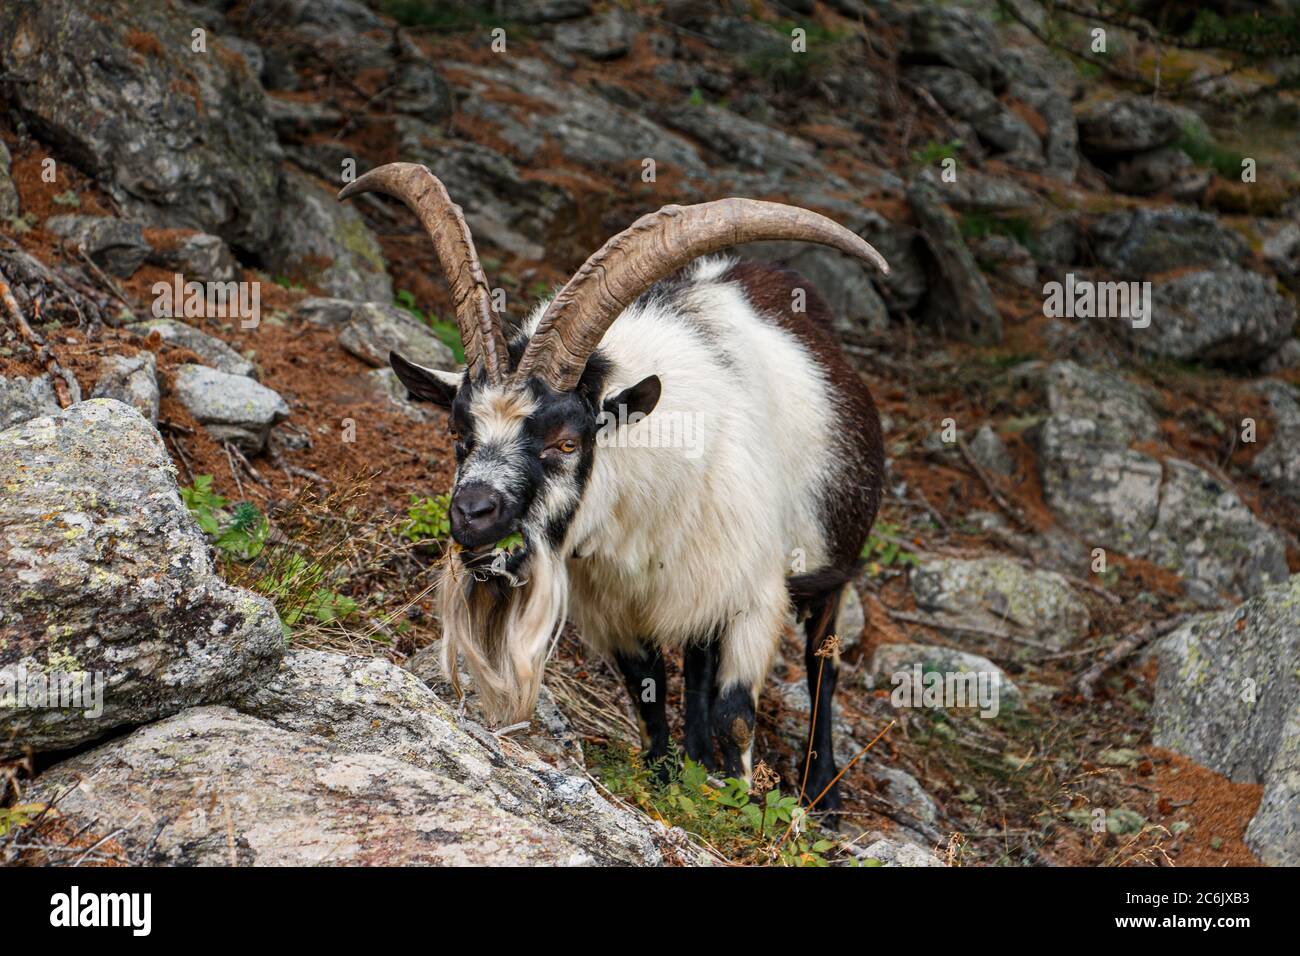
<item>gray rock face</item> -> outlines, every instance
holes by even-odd
[[[1248,595],[1286,576],[1285,547],[1279,535],[1254,516],[1233,489],[1200,467],[1170,457],[1164,461],[1130,448],[1130,443],[1154,440],[1158,434],[1155,417],[1140,389],[1118,377],[1081,368],[1073,363],[1059,362],[1048,368],[1047,383],[1050,414],[1038,434],[1039,465],[1045,503],[1087,543],[1149,558],[1182,574],[1190,596],[1204,603],[1217,603],[1219,591]]]
[[[1248,246],[1240,235],[1220,225],[1214,215],[1183,207],[1172,206],[1159,208],[1142,208],[1105,214],[1096,221],[1090,231],[1094,252],[1102,265],[1127,277],[1136,277],[1195,266],[1215,266],[1236,263],[1248,253]]]
[[[11,159],[7,146],[0,141],[0,220],[5,220],[20,215],[20,202],[17,190],[11,178]]]
[[[1080,144],[1085,153],[1097,156],[1111,156],[1115,154],[1134,153],[1166,146],[1178,138],[1181,132],[1181,119],[1179,113],[1168,105],[1146,97],[1126,96],[1095,104],[1078,116]]]
[[[147,336],[155,330],[164,341],[192,351],[214,368],[231,375],[244,376],[254,376],[254,365],[221,340],[179,320],[167,318],[159,318],[131,324],[128,328],[142,336]]]
[[[642,863],[658,863],[657,841],[663,830],[608,803],[585,777],[557,771],[527,747],[547,729],[541,726],[521,740],[494,735],[471,719],[461,717],[415,674],[383,660],[351,657],[319,651],[293,651],[286,655],[275,677],[234,704],[241,710],[285,730],[319,737],[348,752],[378,754],[448,777],[490,798],[510,813],[547,828],[553,828],[591,850],[595,859]],[[572,753],[557,746],[552,756],[574,768]],[[533,723],[545,723],[539,711]]]
[[[620,7],[614,7],[604,13],[580,20],[565,22],[555,28],[555,42],[562,50],[587,56],[597,60],[615,59],[624,55],[628,52],[639,21],[635,16]]]
[[[946,329],[970,341],[989,343],[1001,341],[1002,323],[987,283],[965,242],[953,217],[943,206],[935,187],[919,177],[908,189],[908,198],[932,254],[933,267],[941,284],[931,292],[930,312],[935,322],[943,322]]]
[[[1115,190],[1134,195],[1149,195],[1167,191],[1181,199],[1194,199],[1209,185],[1211,173],[1196,166],[1183,150],[1175,147],[1164,147],[1127,158],[1116,165],[1112,182]]]
[[[398,307],[377,302],[365,302],[354,307],[347,325],[340,331],[339,342],[347,351],[375,367],[387,367],[389,351],[397,351],[414,363],[443,370],[454,371],[458,366],[452,351],[427,328],[408,312]]]
[[[977,559],[931,559],[917,566],[912,575],[912,588],[918,607],[938,614],[958,625],[965,621],[982,628],[1015,630],[1055,648],[1065,647],[1088,632],[1090,621],[1087,609],[1066,580],[1055,572],[1031,570],[1007,559],[993,557]]]
[[[1300,390],[1281,381],[1267,380],[1257,384],[1256,389],[1266,397],[1273,416],[1273,433],[1271,441],[1252,461],[1252,470],[1267,482],[1292,499],[1300,501],[1300,433]]]
[[[289,416],[290,410],[278,393],[247,377],[233,375],[200,365],[188,364],[177,367],[174,373],[174,389],[177,397],[190,413],[204,426],[215,441],[232,443],[247,453],[256,454],[264,448],[271,428]]]
[[[749,119],[722,107],[709,104],[677,105],[663,117],[665,123],[689,135],[724,159],[750,168],[773,172],[811,167],[815,160],[814,151],[808,143],[778,129]]]
[[[907,78],[925,88],[950,115],[970,125],[993,154],[1010,153],[1036,158],[1041,165],[1043,157],[1040,141],[1030,126],[1022,119],[1003,105],[995,96],[968,74],[960,70],[942,66],[924,66],[907,69]]]
[[[863,855],[864,859],[872,861],[883,867],[943,867],[947,865],[931,852],[911,843],[888,839],[880,839],[867,846]]]
[[[1300,575],[1296,575],[1230,610],[1192,620],[1158,644],[1159,674],[1156,690],[1154,743],[1184,754],[1235,781],[1264,782],[1265,795],[1257,815],[1248,829],[1248,843],[1265,862],[1294,865],[1300,858],[1300,780],[1296,774],[1296,754],[1300,742]]]
[[[143,263],[151,250],[143,237],[143,231],[139,224],[110,217],[78,215],[52,216],[45,221],[45,228],[76,249],[82,250],[94,263],[113,275],[124,278],[130,277]]]
[[[1002,213],[1029,212],[1039,204],[1035,194],[1011,180],[986,174],[973,170],[961,170],[952,182],[944,181],[939,171],[933,168],[926,168],[919,176],[935,188],[943,202],[960,212],[997,214]]]
[[[1300,289],[1300,222],[1287,222],[1266,238],[1260,250],[1265,260],[1278,276],[1280,280],[1293,290]]]
[[[287,731],[224,707],[197,707],[47,770],[31,793],[35,800],[68,791],[59,803],[62,814],[116,833],[128,859],[139,865],[571,865],[628,861],[595,856],[606,848],[579,846],[556,828],[542,826],[506,811],[487,796],[449,777],[371,752],[349,752],[310,735]]]
[[[303,320],[317,326],[336,329],[342,327],[350,318],[355,304],[351,300],[325,297],[308,297],[295,304],[293,314],[294,318]]]
[[[28,703],[36,680],[69,680],[84,672],[100,685],[102,712],[94,716],[94,701],[80,708],[0,707],[0,752],[9,757],[28,745],[38,752],[70,747],[97,738],[115,727],[157,719],[191,705],[225,699],[272,671],[284,647],[279,620],[267,599],[228,585],[215,574],[204,537],[178,495],[171,463],[158,434],[135,410],[113,400],[93,399],[0,433],[0,534],[0,668],[11,678],[25,671]]]
[[[132,407],[152,424],[157,424],[160,399],[160,394],[156,376],[156,356],[151,352],[143,351],[131,356],[105,356],[100,363],[97,381],[91,397],[114,399]]]
[[[239,280],[240,267],[229,246],[220,237],[202,233],[196,233],[185,238],[175,246],[151,250],[148,260],[151,264],[174,270],[183,275],[186,281],[211,282],[226,282]]]
[[[1296,320],[1295,304],[1277,292],[1270,277],[1232,265],[1180,275],[1154,285],[1152,324],[1146,329],[1132,329],[1128,332],[1137,348],[1154,355],[1178,360],[1236,364],[1256,364],[1274,353],[1291,336]]]
[[[5,71],[33,79],[13,91],[12,104],[43,142],[94,176],[130,216],[154,225],[191,228],[219,235],[240,248],[259,248],[269,237],[281,211],[275,202],[280,152],[266,114],[263,91],[240,59],[191,53],[193,20],[164,0],[105,0],[91,17],[72,0],[33,4],[7,4],[0,13],[0,35],[8,38],[0,52],[0,63]]]
[[[833,328],[843,341],[855,342],[885,331],[888,326],[888,308],[875,286],[871,275],[863,265],[832,249],[807,243],[763,242],[737,247],[736,252],[742,257],[774,262],[798,272],[807,281],[808,285],[825,299],[830,311]]]
[[[1061,64],[1042,48],[1004,49],[1000,51],[1012,78],[1007,91],[1009,95],[1033,108],[1046,122],[1046,131],[1042,138],[1042,152],[1048,175],[1067,183],[1073,182],[1079,165],[1078,130],[1072,106],[1072,97],[1077,80],[1069,66],[1062,72]],[[1008,154],[1007,162],[1018,166],[1020,153]]]
[[[982,85],[997,92],[1007,85],[1008,74],[1000,55],[1001,46],[991,25],[972,11],[960,8],[927,5],[911,10],[903,58],[905,62],[921,64],[941,64],[953,67],[973,77]]]
[[[278,201],[279,227],[268,249],[267,259],[273,271],[318,285],[326,294],[357,300],[392,300],[392,288],[380,247],[356,209],[345,203],[338,203],[334,196],[302,173],[287,171],[284,176]]]
[[[1037,290],[1041,288],[1038,278],[1038,269],[1032,254],[1023,246],[1010,236],[991,234],[974,243],[973,251],[977,260],[993,273],[1022,288]]]
[[[15,376],[11,377],[0,376],[0,429],[5,429],[37,417],[58,414],[61,410],[53,384],[49,374],[32,377]],[[74,402],[80,400],[79,387],[71,396]]]

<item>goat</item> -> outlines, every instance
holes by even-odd
[[[452,539],[439,569],[443,669],[459,693],[458,660],[463,657],[490,720],[526,720],[535,706],[548,653],[566,619],[574,621],[588,645],[613,656],[638,712],[645,759],[653,764],[669,754],[665,655],[684,653],[684,750],[690,758],[730,776],[750,779],[757,699],[792,607],[805,622],[807,676],[814,715],[802,791],[827,811],[839,807],[830,717],[838,658],[822,648],[880,502],[883,456],[879,417],[869,391],[834,346],[825,301],[789,270],[708,256],[734,244],[771,239],[807,240],[831,246],[889,270],[883,258],[859,236],[818,214],[789,205],[733,198],[692,206],[665,206],[612,238],[509,339],[490,309],[490,292],[460,208],[426,167],[398,162],[371,171],[342,189],[340,199],[371,190],[405,201],[425,226],[451,287],[467,366],[460,374],[424,368],[393,352],[390,364],[413,397],[446,408],[457,465],[450,509]],[[493,546],[517,532],[523,542],[509,553]]]

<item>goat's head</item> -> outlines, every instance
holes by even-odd
[[[429,235],[452,294],[467,365],[461,373],[450,373],[421,367],[393,352],[391,366],[413,396],[446,407],[458,464],[449,513],[454,542],[442,564],[443,667],[455,685],[457,654],[464,655],[488,716],[501,722],[527,718],[534,706],[548,646],[564,620],[567,596],[568,529],[582,501],[597,452],[597,434],[605,422],[628,422],[653,412],[662,387],[655,374],[636,383],[609,383],[596,350],[610,325],[638,296],[697,257],[748,241],[798,239],[829,245],[866,260],[888,274],[886,261],[862,238],[817,213],[783,204],[732,198],[691,206],[666,206],[613,237],[580,268],[546,308],[527,342],[516,342],[514,362],[502,326],[490,308],[491,295],[462,212],[426,167],[398,162],[371,171],[341,190],[340,199],[374,190],[399,198],[416,213]],[[511,552],[494,546],[517,534],[518,544]]]

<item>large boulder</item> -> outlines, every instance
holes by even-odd
[[[281,154],[267,116],[262,89],[241,57],[192,52],[194,18],[167,0],[106,0],[90,12],[73,0],[52,0],[40,3],[9,3],[0,9],[0,70],[25,79],[9,87],[10,102],[41,142],[92,175],[130,217],[157,226],[192,228],[219,235],[241,249],[259,249],[269,238],[282,213],[276,199]]]
[[[280,622],[267,599],[224,583],[215,573],[204,536],[179,497],[171,463],[158,433],[134,410],[115,400],[93,399],[0,433],[0,640],[0,674],[25,693],[17,707],[0,707],[0,754],[63,749],[100,737],[113,728],[154,720],[192,705],[225,699],[272,673],[284,647]],[[88,693],[79,708],[25,707],[43,687],[72,685]]]
[[[314,284],[327,294],[360,301],[392,299],[392,287],[379,244],[353,205],[337,202],[334,194],[309,177],[295,171],[286,171],[278,200],[279,226],[265,257],[270,270],[296,280]]]
[[[991,345],[1002,339],[1002,321],[987,282],[965,242],[956,219],[945,207],[934,185],[919,176],[906,191],[908,199],[931,253],[930,267],[936,281],[932,284],[927,309],[929,319],[949,333],[968,341]]]
[[[996,154],[1014,154],[1043,163],[1042,149],[1039,139],[1028,123],[1004,105],[988,90],[967,73],[948,66],[920,66],[907,69],[905,77],[926,89],[949,114],[958,120],[969,124],[989,151]]]
[[[1152,296],[1152,320],[1148,328],[1130,328],[1128,335],[1138,348],[1154,356],[1181,361],[1236,364],[1257,364],[1276,352],[1291,336],[1297,318],[1294,303],[1278,292],[1273,279],[1233,264],[1217,268],[1188,273],[1154,284]]]
[[[130,277],[144,262],[150,251],[140,224],[106,216],[61,215],[49,217],[44,224],[45,229],[59,237],[67,244],[80,251],[110,274],[125,278]]]
[[[1019,708],[1023,700],[1021,692],[1001,668],[986,658],[975,654],[945,647],[915,643],[891,643],[879,646],[872,656],[867,686],[899,692],[910,690],[911,698],[903,697],[903,706],[918,707],[925,706],[922,694],[927,673],[946,676],[972,675],[985,678],[988,690],[996,695],[998,711]],[[916,686],[914,678],[918,667],[922,675],[923,686]],[[968,697],[967,706],[979,706]]]
[[[901,57],[904,62],[921,65],[934,64],[950,66],[970,75],[982,85],[998,93],[1008,82],[1008,73],[1002,57],[1003,44],[999,43],[992,25],[975,12],[964,8],[924,5],[911,10],[907,23],[907,32]]]
[[[912,590],[918,607],[940,615],[957,626],[968,623],[979,629],[1009,629],[1056,648],[1063,647],[1087,634],[1090,624],[1089,612],[1064,577],[1054,572],[1029,569],[1010,559],[990,557],[977,559],[942,558],[926,560],[915,568],[912,575]]]
[[[1296,575],[1230,610],[1193,619],[1158,645],[1159,670],[1154,709],[1154,743],[1180,752],[1235,781],[1265,784],[1265,793],[1259,811],[1247,830],[1247,844],[1267,863],[1295,866],[1300,862],[1300,679],[1300,575]]]
[[[1137,278],[1178,269],[1227,265],[1240,261],[1248,253],[1248,245],[1241,235],[1221,225],[1213,215],[1186,207],[1171,206],[1167,207],[1131,209],[1105,214],[1094,223],[1089,231],[1092,248],[1100,264],[1126,277]]]
[[[1133,95],[1094,103],[1079,114],[1078,123],[1080,146],[1087,155],[1098,157],[1109,157],[1118,154],[1130,154],[1159,148],[1174,142],[1182,133],[1182,122],[1180,114],[1175,108],[1147,97]]]
[[[233,702],[235,708],[195,708],[49,770],[27,798],[35,800],[75,783],[60,812],[124,827],[121,843],[138,863],[334,864],[460,863],[658,865],[668,833],[662,826],[606,801],[586,777],[556,770],[525,749],[460,716],[413,674],[384,660],[298,650],[286,655],[274,675]],[[223,794],[221,813],[204,812],[214,791]],[[673,855],[695,857],[685,846]]]
[[[98,370],[98,378],[92,393],[93,398],[108,398],[120,401],[134,408],[152,424],[157,424],[160,401],[160,392],[157,380],[156,357],[152,352],[142,351],[132,355],[110,355],[101,359]]]
[[[207,364],[220,371],[232,375],[253,377],[255,370],[253,364],[222,340],[184,322],[170,318],[158,318],[130,324],[127,329],[145,338],[155,331],[164,342],[192,351]]]

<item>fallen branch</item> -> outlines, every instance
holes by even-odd
[[[995,502],[1008,516],[1025,530],[1032,532],[1036,530],[1034,526],[1020,509],[1009,501],[981,465],[976,461],[965,441],[959,436],[956,442],[959,451],[968,466],[982,482]]]
[[[1002,639],[1026,645],[1040,650],[1051,651],[1056,649],[1045,644],[1006,630],[991,628],[972,623],[956,621],[945,621],[941,619],[894,610],[886,607],[886,612],[891,618],[909,623],[919,624],[941,630],[957,633],[971,633],[998,639]]]
[[[1115,643],[1101,658],[1080,674],[1072,682],[1073,689],[1088,701],[1093,701],[1095,685],[1107,671],[1142,648],[1153,640],[1162,637],[1180,626],[1186,618],[1185,613],[1160,622],[1149,623],[1135,629]]]
[[[0,270],[0,299],[16,325],[20,334],[27,342],[34,352],[36,357],[50,376],[60,407],[66,408],[73,404],[71,393],[70,376],[60,365],[48,348],[44,340],[31,326],[23,315],[6,276]]]

